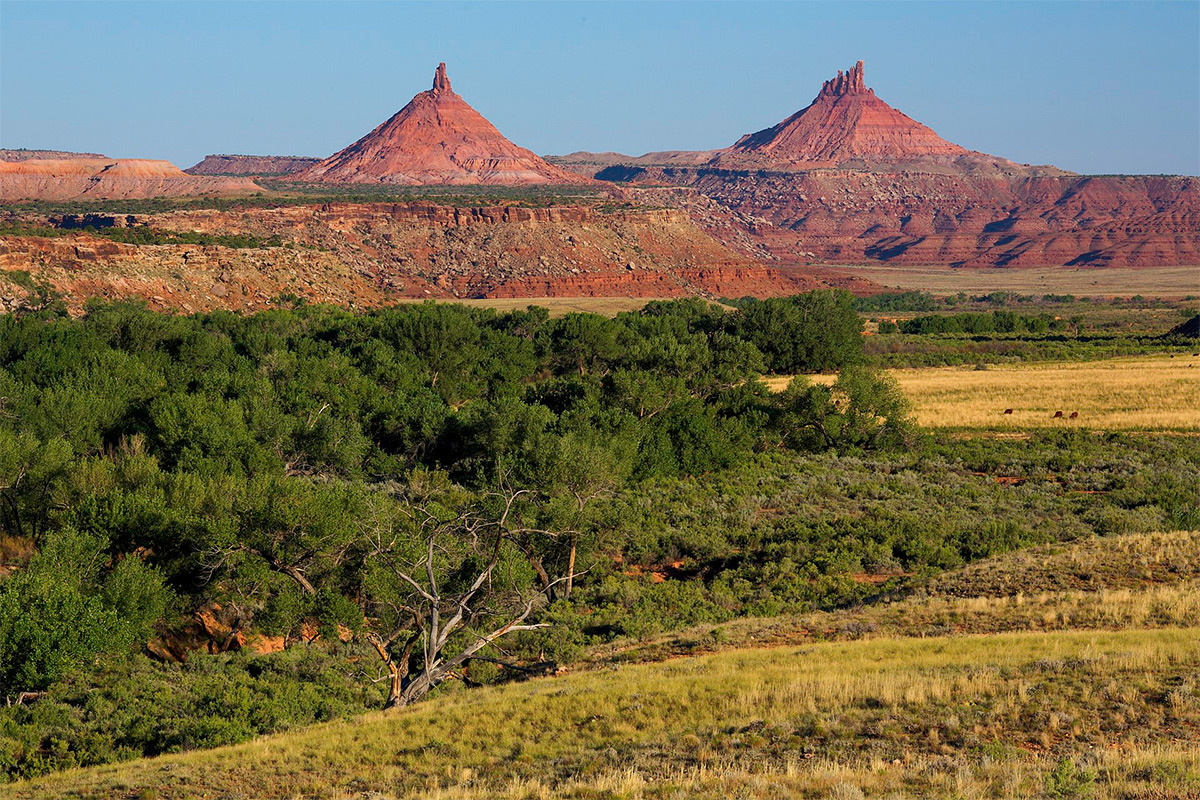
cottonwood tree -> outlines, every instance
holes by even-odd
[[[844,370],[832,386],[815,384],[802,377],[795,378],[786,391],[779,395],[774,426],[782,444],[794,449],[816,451],[828,449],[873,449],[906,443],[914,438],[915,430],[909,415],[909,405],[893,378],[862,367],[850,367]]]
[[[368,626],[367,637],[382,661],[389,690],[384,708],[405,706],[427,694],[447,679],[460,678],[469,661],[502,636],[547,626],[529,619],[556,586],[572,577],[568,572],[539,584],[516,542],[530,536],[557,537],[559,532],[538,529],[524,522],[534,498],[531,490],[502,490],[474,497],[449,483],[444,475],[416,471],[399,491],[400,501],[378,517],[364,534],[369,543],[363,592]]]

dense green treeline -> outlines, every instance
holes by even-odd
[[[1042,333],[1052,330],[1066,330],[1070,324],[1049,314],[1028,315],[1002,310],[981,313],[963,313],[948,315],[925,315],[902,321],[898,324],[899,332],[913,334],[962,333],[977,334],[1004,333]]]

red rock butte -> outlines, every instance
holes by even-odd
[[[403,109],[365,136],[336,154],[291,176],[295,181],[331,183],[373,183],[413,185],[476,184],[522,185],[580,183],[588,180],[548,163],[534,153],[511,142],[480,114],[453,91],[443,63],[438,66],[431,89],[417,94]]]
[[[730,148],[716,156],[714,163],[732,165],[746,160],[800,166],[836,165],[849,161],[887,162],[930,158],[947,161],[976,154],[941,138],[931,129],[890,106],[865,85],[864,62],[860,60],[851,70],[825,82],[816,98],[808,106],[774,126],[742,137]]]

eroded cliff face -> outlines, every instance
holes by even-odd
[[[710,166],[727,168],[763,167],[776,168],[830,166],[853,160],[885,162],[925,159],[949,163],[958,158],[978,155],[941,138],[931,129],[893,108],[875,95],[874,90],[866,87],[864,62],[859,61],[853,69],[826,82],[810,105],[775,126],[744,136],[731,147],[715,155],[709,162]]]
[[[873,284],[805,269],[765,265],[730,249],[699,229],[682,209],[604,211],[593,207],[528,208],[517,206],[455,207],[423,203],[331,204],[231,211],[200,210],[114,217],[111,224],[167,231],[250,236],[279,245],[244,248],[174,244],[130,246],[84,232],[56,238],[0,236],[0,278],[21,271],[57,290],[77,311],[89,297],[145,299],[152,307],[199,311],[221,308],[253,310],[292,302],[293,298],[358,307],[376,306],[409,298],[440,298],[626,296],[639,297],[783,295],[834,285],[869,291]],[[0,282],[0,303],[11,309],[30,300],[31,292],[12,278]],[[74,227],[78,219],[26,216],[25,222]],[[103,227],[111,222],[94,214],[90,224]]]
[[[690,211],[698,224],[726,245],[772,263],[839,263],[874,262],[965,267],[1148,267],[1200,265],[1200,179],[1188,176],[1131,176],[1017,175],[986,171],[970,173],[833,169],[783,171],[673,167],[608,167],[606,173],[643,187],[666,184],[692,189],[701,196],[675,204]]]

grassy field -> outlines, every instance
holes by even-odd
[[[1127,297],[1137,295],[1152,297],[1183,297],[1200,293],[1200,266],[1169,266],[1140,269],[1113,268],[1091,269],[1062,267],[1048,268],[1011,268],[977,269],[935,266],[839,265],[837,270],[874,281],[887,287],[925,290],[940,295],[951,295],[959,293],[978,294],[996,291],[1009,291],[1027,294],[1070,294],[1092,297]]]
[[[923,592],[890,603],[805,617],[739,621],[670,637],[678,644],[694,638],[712,651],[686,656],[658,641],[598,654],[596,662],[574,674],[470,691],[457,690],[402,712],[378,713],[232,747],[59,774],[0,790],[14,798],[463,798],[862,798],[866,797],[1193,798],[1200,796],[1200,628],[1195,627],[1200,601],[1195,575],[1200,534],[1145,534],[999,557],[978,567],[1038,588],[1064,572],[1088,576],[1095,591],[1068,590],[978,598],[954,597],[971,584],[970,575],[946,575]],[[929,624],[939,619],[957,626],[936,634]],[[1005,620],[1026,630],[996,630],[990,624]]]
[[[1189,355],[1174,357],[1168,355],[1119,358],[1088,362],[1059,362],[988,366],[984,371],[965,366],[889,370],[913,405],[916,422],[926,427],[1007,430],[1042,428],[1084,428],[1098,430],[1200,430],[1200,358]],[[787,376],[766,378],[769,387],[781,391],[790,380]],[[834,376],[814,376],[813,380],[831,382]],[[1071,412],[1079,412],[1077,419],[1070,419]],[[1053,417],[1060,410],[1064,418]],[[1012,415],[1002,413],[1011,407]]]

